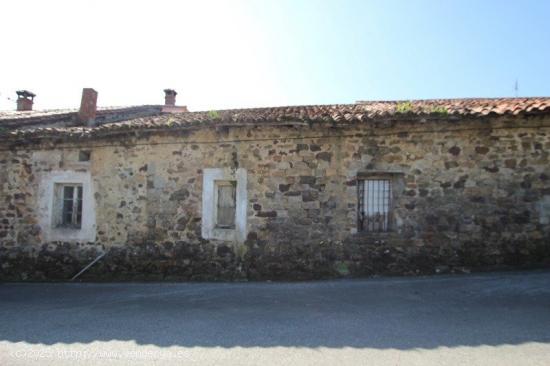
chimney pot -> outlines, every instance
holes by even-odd
[[[176,104],[176,97],[177,93],[175,90],[171,89],[166,89],[164,90],[165,96],[165,106],[175,106]]]
[[[36,96],[35,94],[27,90],[20,90],[15,92],[18,96],[17,101],[17,111],[30,111],[32,110],[34,97]]]
[[[78,118],[81,123],[91,127],[95,126],[95,122],[97,107],[97,101],[98,93],[94,89],[90,88],[83,88],[80,109],[78,114]]]

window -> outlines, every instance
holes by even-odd
[[[385,178],[371,178],[358,181],[358,218],[359,230],[369,232],[388,232],[391,226],[391,206],[392,188],[391,179]]]
[[[81,150],[80,152],[79,150],[79,154],[78,158],[79,162],[89,162],[91,158],[91,151],[89,151]]]
[[[236,169],[228,168],[204,168],[203,173],[202,210],[201,229],[202,238],[245,243],[247,236],[247,173],[246,169],[240,168]]]
[[[58,192],[57,197],[62,201],[59,202],[60,216],[57,221],[57,227],[75,228],[80,229],[82,225],[82,206],[83,188],[81,184],[57,184],[57,190]]]
[[[79,166],[78,170],[67,169],[63,170],[52,170],[41,175],[38,184],[37,218],[45,242],[55,241],[83,243],[96,241],[97,228],[96,223],[96,206],[94,197],[95,187],[90,171]]]
[[[235,225],[236,201],[236,181],[215,181],[216,207],[216,228],[234,229]]]

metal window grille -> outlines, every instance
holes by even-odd
[[[367,179],[358,181],[358,206],[359,228],[361,231],[374,232],[385,232],[389,231],[391,222],[390,218],[391,198],[392,194],[391,179]]]

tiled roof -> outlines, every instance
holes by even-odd
[[[9,129],[16,128],[38,128],[42,126],[48,126],[51,124],[68,127],[75,124],[75,118],[79,109],[51,109],[53,110],[13,111],[0,111],[0,127]],[[131,118],[148,115],[160,114],[163,106],[151,105],[143,105],[141,106],[105,107],[98,107],[96,117],[99,123],[127,120]]]
[[[75,127],[19,129],[8,132],[11,137],[46,137],[50,136],[79,137],[89,137],[143,130],[161,130],[215,125],[222,126],[276,124],[285,124],[325,122],[340,124],[365,122],[371,120],[423,119],[428,118],[447,119],[459,119],[464,117],[475,118],[491,116],[546,114],[550,114],[550,96],[539,98],[506,98],[484,99],[451,99],[404,101],[386,101],[358,102],[354,104],[297,106],[242,109],[164,114],[131,119],[123,122],[105,123],[92,128],[86,127]]]

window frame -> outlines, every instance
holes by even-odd
[[[236,217],[237,205],[236,196],[237,180],[214,180],[214,218],[215,228],[220,229],[226,229],[233,230],[235,229]],[[220,224],[219,210],[219,187],[223,186],[231,186],[233,189],[233,221],[231,225]]]
[[[82,243],[95,242],[97,237],[96,212],[97,197],[95,195],[95,185],[89,170],[62,169],[64,170],[54,170],[40,174],[39,181],[37,209],[38,220],[44,240],[48,242],[53,241],[59,241],[75,243]],[[59,227],[58,225],[61,214],[61,208],[59,204],[59,190],[55,188],[64,184],[81,184],[83,192],[82,195],[83,214],[80,228],[64,227]]]
[[[59,201],[56,206],[60,208],[56,214],[57,215],[56,222],[58,228],[64,228],[80,230],[82,227],[84,199],[83,198],[83,185],[80,183],[56,183],[55,188],[56,192],[55,199]],[[66,195],[66,189],[72,188],[72,197],[68,198]],[[71,202],[70,211],[66,205],[67,200]],[[70,212],[71,216],[70,220],[66,220],[68,212]]]
[[[203,239],[209,240],[210,239],[242,243],[246,241],[248,229],[247,228],[247,212],[248,208],[247,189],[247,171],[243,168],[203,168],[202,203],[201,234]],[[235,215],[235,224],[233,228],[218,227],[216,224],[217,218],[217,194],[216,181],[234,181],[236,185],[236,189],[235,194],[236,198]]]
[[[374,172],[362,172],[357,175],[357,226],[357,231],[361,233],[372,234],[385,234],[395,231],[395,213],[397,185],[397,181],[398,173]],[[389,181],[389,191],[387,208],[385,229],[369,230],[365,225],[365,210],[364,206],[366,189],[365,185],[367,181]]]

